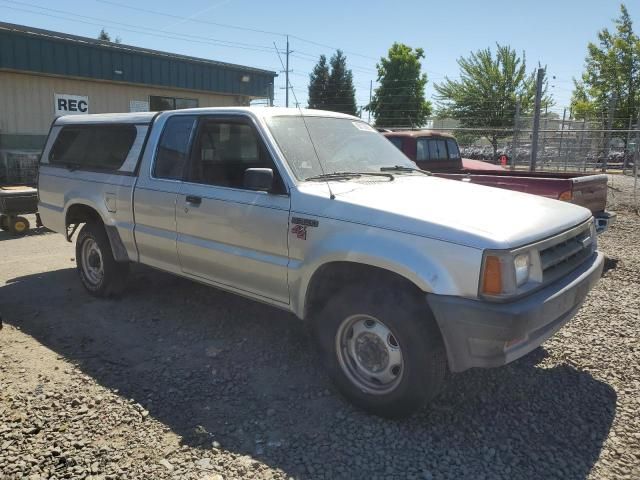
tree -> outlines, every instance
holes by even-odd
[[[377,80],[380,85],[375,91],[372,101],[367,108],[374,114],[376,126],[381,127],[418,127],[424,124],[427,117],[431,112],[431,104],[425,98],[424,90],[427,83],[427,75],[421,72],[421,59],[425,58],[423,49],[419,48],[414,49],[401,43],[394,43],[388,52],[388,56],[381,58],[380,62],[376,65],[378,72]]]
[[[110,42],[112,42],[110,34],[103,28],[102,28],[97,38],[99,40]],[[121,38],[117,35],[113,43],[121,43]]]
[[[102,28],[97,38],[100,40],[105,41],[111,42],[111,38],[104,28]]]
[[[445,77],[444,82],[434,85],[438,102],[438,115],[458,119],[462,128],[487,128],[487,131],[478,133],[475,138],[484,137],[493,145],[494,159],[497,159],[498,140],[512,134],[507,129],[513,127],[517,100],[521,102],[521,112],[525,114],[532,111],[534,107],[536,88],[536,71],[527,74],[525,53],[520,58],[513,48],[497,44],[495,57],[490,48],[472,52],[468,58],[460,57],[457,62],[460,68],[460,79],[455,81]],[[552,104],[552,100],[546,93],[547,87],[546,80],[543,89],[543,108]]]
[[[315,109],[325,109],[327,104],[327,90],[330,73],[326,57],[325,55],[321,55],[319,61],[315,66],[311,74],[308,89],[308,108]]]
[[[346,58],[341,50],[337,50],[330,60],[331,72],[329,76],[327,87],[327,92],[328,110],[339,112],[351,115],[357,115],[357,110],[352,71],[346,68]]]
[[[581,118],[607,115],[610,100],[614,94],[617,98],[614,113],[614,128],[626,128],[629,117],[637,118],[640,99],[640,40],[633,30],[633,24],[626,7],[623,3],[620,7],[620,16],[614,21],[616,28],[613,34],[606,28],[598,32],[598,45],[589,42],[585,62],[585,70],[579,81],[574,79],[575,88],[572,97],[571,107],[574,117]]]
[[[309,91],[309,108],[321,109],[344,113],[352,115],[356,115],[357,111],[352,71],[347,68],[346,62],[346,58],[341,50],[337,50],[330,60],[330,69],[327,65],[325,56],[321,55],[320,59],[310,76]]]

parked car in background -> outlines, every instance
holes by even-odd
[[[428,176],[368,124],[357,118],[332,112],[271,108],[209,108],[162,112],[58,117],[53,123],[41,161],[39,177],[39,209],[44,225],[71,240],[78,227],[83,224],[76,241],[77,271],[86,291],[100,297],[125,291],[129,263],[140,263],[275,306],[311,322],[324,364],[339,390],[356,405],[383,416],[406,416],[439,393],[447,370],[458,372],[473,367],[498,367],[533,351],[573,317],[602,272],[604,256],[597,250],[597,240],[590,210],[540,197]]]
[[[382,131],[389,140],[422,169],[432,172],[435,176],[528,193],[568,202],[588,208],[593,213],[598,232],[602,234],[615,220],[615,213],[606,211],[608,177],[603,174],[590,174],[559,172],[532,172],[517,170],[507,170],[497,165],[481,161],[461,158],[459,146],[454,136],[445,133],[428,130],[413,130],[409,131]]]

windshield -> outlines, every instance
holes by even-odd
[[[297,179],[302,180],[319,175],[340,172],[380,172],[380,167],[399,166],[413,168],[418,167],[383,136],[365,122],[342,118],[307,116],[303,118],[299,116],[275,116],[267,118],[269,128]],[[309,132],[313,141],[313,146],[309,138]],[[314,144],[318,157],[314,151]]]

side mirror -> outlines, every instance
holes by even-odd
[[[243,182],[245,188],[250,190],[259,191],[269,191],[273,188],[274,174],[272,168],[249,168],[245,170]]]

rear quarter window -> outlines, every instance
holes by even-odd
[[[398,149],[402,150],[403,148],[403,139],[399,137],[387,137],[390,142],[395,145]]]
[[[135,125],[80,125],[63,127],[58,135],[49,155],[49,164],[54,165],[60,165],[82,169],[92,169],[112,171],[118,170],[124,163],[134,143],[137,133]]]

